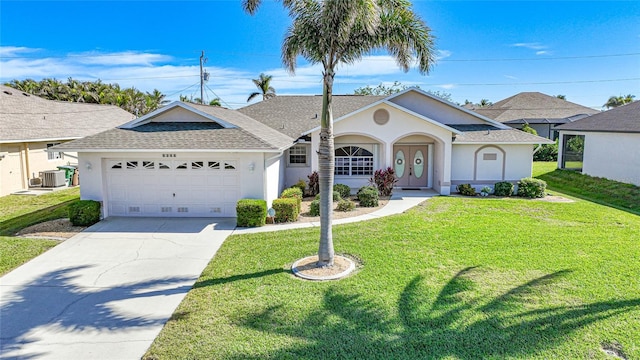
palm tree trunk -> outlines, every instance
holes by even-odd
[[[334,142],[333,127],[332,104],[332,89],[335,73],[333,69],[326,69],[323,75],[324,79],[323,84],[323,101],[319,149],[318,153],[319,165],[320,213],[320,238],[318,256],[318,266],[332,266],[334,261],[334,252],[332,234],[333,185],[334,181]]]

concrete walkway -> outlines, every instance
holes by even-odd
[[[320,225],[316,223],[272,225],[259,228],[235,229],[235,219],[108,218],[66,241],[0,278],[0,359],[139,359],[146,351],[223,242],[230,234],[285,230]],[[433,192],[396,190],[388,204],[378,211],[357,217],[335,220],[334,225],[372,219],[403,212],[437,194]]]
[[[434,196],[440,195],[433,190],[399,190],[395,189],[387,205],[380,209],[371,213],[353,217],[333,220],[333,225],[337,225],[375,219],[386,216],[402,213],[407,210]],[[238,228],[232,233],[237,234],[266,232],[313,227],[319,227],[321,222],[306,222],[304,223],[281,224],[275,225],[268,225],[263,227],[249,228]]]
[[[186,294],[191,288],[222,243],[235,227],[234,219],[109,218],[75,236],[0,278],[0,359],[140,359]]]

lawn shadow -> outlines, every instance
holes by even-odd
[[[162,278],[110,287],[81,287],[73,284],[83,270],[91,266],[76,266],[45,273],[27,285],[15,288],[11,285],[3,284],[3,292],[0,307],[0,359],[25,359],[47,357],[47,353],[38,353],[39,346],[44,342],[49,344],[66,335],[88,331],[126,331],[137,328],[161,325],[166,322],[167,318],[149,315],[153,312],[134,316],[131,312],[118,312],[117,301],[143,299],[152,307],[154,296],[158,299],[175,294],[186,294],[191,288],[183,283],[193,279],[177,277]],[[43,331],[47,334],[46,338],[41,337]],[[35,347],[28,347],[33,342]]]
[[[433,359],[456,358],[464,359],[481,358],[529,357],[560,344],[574,332],[595,322],[637,309],[640,305],[640,299],[598,302],[572,306],[536,306],[530,302],[530,296],[542,294],[570,272],[563,270],[542,276],[510,289],[491,299],[483,298],[470,291],[478,285],[472,279],[477,267],[470,267],[457,272],[437,293],[426,282],[424,276],[416,276],[405,286],[397,302],[397,317],[382,310],[374,301],[365,299],[359,295],[347,294],[333,286],[325,292],[322,307],[307,316],[299,323],[292,323],[284,306],[273,306],[261,312],[248,314],[244,318],[243,325],[256,330],[300,339],[297,345],[252,357],[242,354],[235,358],[327,358],[407,359],[424,358]]]
[[[26,227],[34,225],[42,222],[68,217],[67,210],[66,210],[69,205],[78,200],[74,199],[65,202],[27,213],[0,222],[0,236],[14,236],[19,231]]]
[[[228,283],[238,281],[251,279],[263,277],[277,274],[285,272],[292,272],[281,268],[282,269],[272,269],[259,272],[244,274],[240,274],[227,277],[219,278],[215,278],[202,281],[198,281],[194,284],[193,288],[198,288]]]

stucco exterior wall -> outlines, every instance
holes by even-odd
[[[583,173],[591,176],[602,177],[626,183],[630,183],[640,186],[640,134],[636,133],[607,133],[585,132],[585,145],[583,163]]]
[[[29,180],[35,177],[39,177],[39,172],[49,170],[57,170],[57,166],[72,164],[77,164],[76,153],[70,153],[62,159],[48,160],[47,144],[58,143],[61,141],[48,141],[46,142],[16,143],[4,144],[0,144],[0,155],[4,155],[4,158],[0,160],[0,196],[8,195],[13,192],[28,188],[29,184]]]
[[[516,182],[522,178],[531,176],[532,172],[534,145],[527,144],[519,145],[509,145],[502,144],[496,145],[474,144],[454,144],[452,155],[451,191],[456,192],[455,187],[460,184],[470,183],[478,190],[485,186],[493,186],[496,182],[503,181]]]
[[[390,101],[408,109],[414,112],[445,124],[484,124],[486,123],[472,115],[441,102],[432,99],[424,95],[414,92],[408,92],[392,99]]]
[[[237,161],[240,181],[239,186],[240,198],[252,198],[269,200],[275,198],[279,193],[278,189],[280,185],[280,158],[275,158],[266,164],[264,153],[200,153],[178,152],[173,160],[196,160],[225,159]],[[106,180],[107,159],[120,159],[159,160],[163,159],[162,153],[140,153],[132,152],[112,153],[107,152],[103,153],[79,153],[79,160],[80,186],[81,199],[85,199],[106,202],[108,198],[107,179]],[[104,217],[109,216],[107,203],[103,205]],[[265,183],[267,173],[270,183],[269,188]]]

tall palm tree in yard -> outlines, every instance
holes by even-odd
[[[332,232],[332,199],[334,176],[334,144],[332,102],[333,83],[338,65],[352,64],[360,60],[365,55],[376,49],[386,49],[395,59],[400,68],[406,72],[417,58],[418,70],[424,74],[429,71],[435,60],[433,42],[429,27],[412,11],[410,1],[403,0],[282,0],[283,6],[288,9],[293,21],[285,36],[282,48],[282,59],[285,67],[293,73],[296,67],[296,59],[299,54],[312,64],[322,63],[323,67],[323,98],[321,118],[320,143],[318,153],[319,167],[321,234],[318,254],[320,266],[332,266],[334,259]],[[243,8],[252,15],[260,5],[261,0],[243,0]]]
[[[262,95],[263,100],[266,100],[276,96],[276,92],[274,88],[270,85],[271,79],[272,81],[272,76],[261,73],[258,79],[252,79],[253,82],[260,91],[251,93],[247,100],[247,103],[257,96]]]

